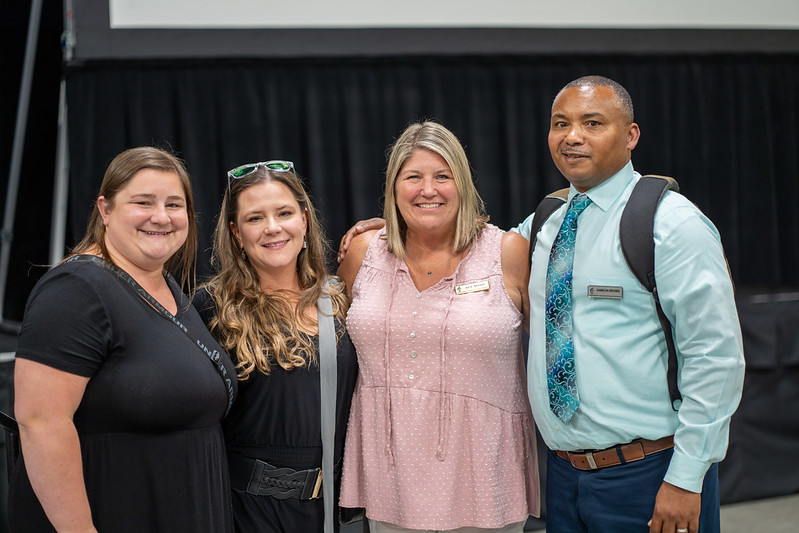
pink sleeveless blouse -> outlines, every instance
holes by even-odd
[[[521,345],[522,317],[504,287],[500,257],[503,231],[487,224],[470,251],[450,277],[421,292],[416,289],[404,262],[388,252],[383,230],[371,242],[352,288],[353,298],[346,324],[358,355],[360,369],[352,404],[345,449],[340,504],[345,507],[364,507],[369,518],[415,529],[453,529],[461,527],[499,528],[539,513],[539,487],[534,427],[526,390],[526,380]]]

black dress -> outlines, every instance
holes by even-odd
[[[90,379],[74,419],[80,439],[86,488],[95,526],[101,532],[169,532],[184,531],[218,533],[233,530],[228,474],[220,421],[227,406],[228,392],[216,367],[175,325],[152,308],[112,273],[93,262],[64,263],[45,275],[32,292],[28,300],[16,357],[34,361]],[[10,483],[9,512],[11,529],[19,533],[53,531],[32,489],[21,456],[15,465]],[[169,283],[178,306],[177,319],[208,346],[219,350],[229,376],[236,376],[231,362],[207,330],[199,316],[170,277]]]
[[[241,458],[261,459],[273,466],[302,470],[320,467],[322,463],[320,397],[320,373],[317,365],[286,370],[274,364],[268,376],[256,371],[251,374],[248,380],[239,382],[239,393],[230,413],[223,423],[225,438],[231,469],[235,527],[237,532],[255,533],[278,532],[287,533],[323,531],[324,515],[323,498],[302,501],[297,499],[278,499],[268,496],[255,496],[246,492],[250,472],[237,473]],[[335,446],[334,460],[337,466],[335,496],[337,504],[341,461],[352,396],[358,372],[357,360],[353,346],[342,323],[336,323],[337,336],[343,333],[337,345],[337,384]],[[215,315],[215,307],[207,292],[198,291],[194,302],[204,320],[209,323]],[[318,360],[318,335],[313,338]],[[230,355],[235,360],[235,352]]]

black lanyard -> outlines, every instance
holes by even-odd
[[[91,255],[80,255],[69,258],[64,262],[87,261],[92,262],[110,271],[118,278],[126,283],[135,293],[159,312],[164,317],[168,319],[182,331],[203,353],[216,367],[226,387],[228,399],[225,415],[230,411],[234,398],[232,383],[227,371],[222,362],[221,353],[217,350],[208,348],[198,337],[190,332],[187,327],[183,324],[153,297],[134,279],[125,271],[109,263],[100,257]]]

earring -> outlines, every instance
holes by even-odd
[[[247,256],[245,251],[243,247],[241,249],[241,255],[243,260],[246,261],[247,261]]]
[[[305,249],[307,249],[307,238],[305,237],[304,236],[302,248]]]

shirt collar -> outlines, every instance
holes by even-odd
[[[626,165],[615,174],[600,184],[590,189],[585,193],[591,199],[592,203],[596,205],[604,211],[607,211],[621,195],[633,179],[636,173],[633,168],[632,162],[628,161]],[[571,185],[568,197],[567,206],[572,201],[573,197],[580,193]]]

